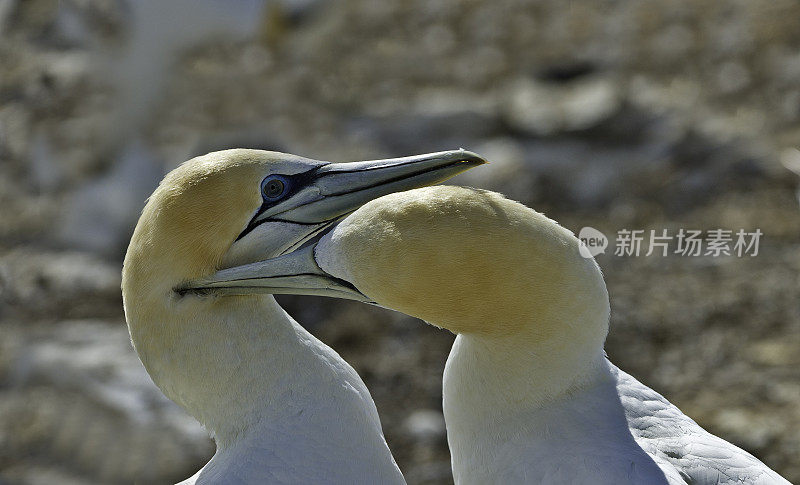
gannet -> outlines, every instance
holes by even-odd
[[[125,313],[133,345],[153,381],[169,397],[198,419],[216,440],[217,450],[211,461],[185,483],[339,483],[344,484],[405,483],[384,438],[375,406],[360,377],[337,353],[312,336],[280,308],[272,296],[240,284],[199,293],[186,286],[186,282],[212,274],[220,268],[233,268],[292,250],[368,200],[395,191],[438,182],[484,162],[475,154],[460,150],[395,159],[347,163],[329,163],[273,152],[240,149],[216,152],[190,160],[168,174],[149,199],[136,226],[124,262],[122,286]],[[348,283],[333,283],[324,289],[331,294],[351,290]]]
[[[316,275],[316,281],[349,282],[351,291],[328,294],[382,305],[419,318],[457,334],[443,375],[443,407],[455,481],[459,484],[513,483],[564,484],[783,484],[789,483],[747,452],[705,431],[666,399],[610,363],[603,349],[610,316],[609,297],[601,271],[594,259],[581,257],[579,239],[548,217],[496,193],[474,189],[440,186],[392,194],[369,202],[342,221],[318,243],[252,267],[217,273],[197,286],[240,283],[268,287],[271,281],[279,282],[275,292],[322,293],[326,284],[309,285],[308,273]]]

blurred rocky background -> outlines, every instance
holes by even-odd
[[[607,277],[613,308],[607,351],[616,363],[663,394],[709,430],[750,451],[792,481],[800,482],[800,219],[797,188],[800,170],[800,4],[792,0],[559,0],[523,1],[413,0],[382,2],[367,0],[0,0],[0,484],[170,483],[191,475],[214,451],[202,428],[154,388],[129,345],[119,292],[121,260],[138,213],[161,176],[182,161],[207,151],[238,146],[283,150],[315,158],[340,161],[395,156],[462,147],[479,152],[493,162],[453,181],[500,191],[554,217],[576,233],[584,226],[593,226],[611,237],[609,251],[597,258]],[[402,315],[350,302],[298,297],[280,299],[294,316],[357,368],[375,397],[390,445],[410,484],[451,484],[441,407],[441,373],[453,336]],[[613,256],[614,235],[623,228],[674,232],[681,228],[763,231],[757,257]]]

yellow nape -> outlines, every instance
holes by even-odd
[[[261,182],[269,173],[295,165],[300,157],[258,150],[235,149],[211,153],[188,161],[167,174],[147,202],[132,237],[124,262],[122,282],[123,304],[133,345],[152,378],[165,394],[182,406],[220,437],[232,437],[244,421],[245,399],[237,373],[241,374],[241,356],[264,352],[261,347],[254,349],[260,341],[249,326],[250,313],[260,300],[250,297],[204,298],[178,296],[174,289],[189,280],[209,275],[218,270],[234,241],[262,205]],[[238,394],[237,404],[219,398]]]
[[[457,333],[483,335],[514,335],[524,328],[527,340],[543,341],[575,323],[598,322],[595,335],[602,341],[606,333],[609,308],[607,291],[599,268],[593,259],[584,259],[579,252],[579,241],[571,232],[534,210],[490,191],[450,186],[434,186],[385,196],[366,204],[343,221],[322,244],[328,246],[317,252],[331,255],[329,261],[320,261],[323,269],[354,284],[359,290],[379,304],[419,318]]]
[[[156,289],[165,294],[183,281],[210,273],[217,267],[226,251],[261,203],[259,181],[267,171],[272,160],[271,153],[257,150],[235,149],[211,153],[185,162],[166,176],[148,200],[130,242],[123,269],[123,294],[147,288]]]

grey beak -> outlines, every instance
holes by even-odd
[[[260,224],[271,220],[310,226],[306,237],[289,242],[282,256],[269,260],[246,264],[222,270],[206,278],[188,282],[176,291],[183,293],[248,294],[257,293],[322,295],[368,302],[370,300],[348,282],[332,277],[318,267],[313,256],[314,246],[295,250],[308,240],[333,225],[342,217],[373,199],[392,193],[439,183],[469,169],[488,162],[474,153],[461,149],[400,158],[346,163],[321,163],[307,172],[299,175],[302,179],[298,190],[285,200],[273,205],[262,207],[239,238]]]
[[[315,245],[309,245],[296,251],[274,258],[232,268],[221,270],[207,278],[196,280],[190,283],[188,288],[178,289],[178,293],[209,293],[227,295],[244,295],[256,293],[310,295],[349,299],[369,303],[373,302],[348,282],[334,277],[323,271],[317,264],[314,258]]]
[[[262,212],[254,222],[258,223],[265,220],[274,219],[307,224],[314,224],[332,220],[353,211],[370,200],[391,193],[439,183],[473,167],[486,163],[484,159],[474,153],[461,149],[400,158],[344,163],[329,163],[316,168],[303,188],[291,198]]]

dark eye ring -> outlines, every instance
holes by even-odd
[[[282,196],[286,191],[286,183],[278,177],[270,177],[265,179],[262,183],[262,193],[265,199],[274,200]]]

